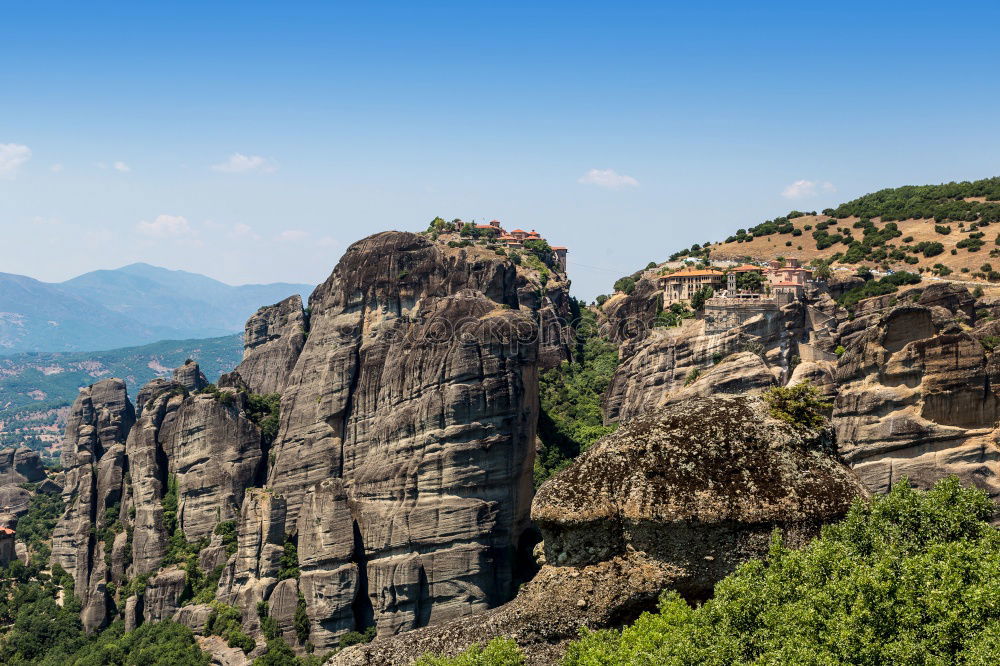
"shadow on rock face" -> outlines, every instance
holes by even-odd
[[[832,430],[804,430],[770,417],[764,403],[754,397],[691,398],[626,424],[579,457],[574,464],[541,486],[532,506],[532,517],[544,537],[545,565],[512,602],[483,614],[407,633],[348,650],[334,657],[333,664],[405,664],[426,652],[452,654],[497,636],[511,637],[521,645],[530,663],[554,663],[581,628],[618,627],[654,607],[660,592],[670,586],[694,601],[710,597],[713,586],[743,561],[766,554],[772,530],[780,528],[788,545],[800,546],[817,534],[821,525],[844,515],[854,500],[867,494],[857,477],[835,457]]]

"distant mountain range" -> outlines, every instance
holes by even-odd
[[[60,283],[45,283],[26,276],[0,273],[0,355],[34,351],[47,352],[104,350],[145,344],[161,340],[218,337],[242,331],[246,319],[261,306],[277,302],[295,293],[307,296],[313,289],[312,285],[284,283],[232,286],[199,274],[136,263],[114,270],[94,271]]]

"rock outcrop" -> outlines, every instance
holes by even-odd
[[[68,507],[53,531],[52,561],[59,564],[74,577],[75,594],[83,604],[82,619],[86,630],[94,630],[107,623],[112,603],[105,589],[110,579],[110,559],[107,555],[112,546],[116,527],[120,529],[125,486],[125,441],[135,420],[134,409],[127,396],[125,383],[118,379],[107,379],[81,390],[69,414],[61,461],[67,476],[62,498]]]
[[[546,565],[512,602],[479,616],[424,629],[349,649],[332,658],[338,666],[407,664],[425,652],[454,653],[497,636],[508,636],[519,642],[532,664],[556,663],[566,641],[575,637],[580,626],[598,628],[625,623],[653,605],[664,587],[673,587],[692,599],[704,599],[714,584],[746,559],[766,554],[772,529],[781,528],[786,543],[799,546],[817,533],[821,524],[842,517],[854,500],[867,494],[859,479],[835,458],[832,430],[805,431],[771,417],[761,400],[740,396],[690,399],[626,424],[581,455],[571,466],[544,484],[533,502],[532,517],[543,532]]]
[[[37,483],[47,478],[38,454],[27,447],[19,447],[0,450],[0,486],[15,485],[26,483]]]
[[[1000,416],[1000,401],[996,389],[1000,366],[971,332],[956,323],[956,317],[967,318],[972,297],[955,292],[953,285],[926,289],[919,301],[879,312],[864,331],[854,335],[854,341],[841,358],[837,368],[838,391],[833,418],[845,458],[874,492],[885,492],[891,484],[906,476],[919,487],[929,487],[935,480],[950,474],[987,490],[995,499],[1000,499],[1000,448],[997,444],[997,421]]]
[[[237,525],[237,550],[226,566],[221,578],[217,596],[226,603],[246,609],[255,608],[256,603],[267,599],[278,580],[285,540],[286,504],[284,498],[266,489],[250,489],[245,496]]]
[[[310,623],[309,642],[319,649],[333,648],[344,633],[373,626],[385,635],[482,611],[508,601],[515,589],[514,562],[529,522],[539,366],[558,364],[568,349],[563,333],[572,306],[564,273],[532,261],[523,266],[485,246],[451,247],[416,234],[389,232],[356,243],[311,298],[307,315],[298,296],[261,309],[247,322],[244,361],[212,387],[193,360],[139,389],[134,410],[119,379],[103,381],[83,391],[72,412],[63,453],[68,508],[57,526],[52,560],[73,573],[89,631],[122,614],[128,626],[174,617],[196,627],[205,613],[184,605],[190,592],[177,550],[195,548],[202,573],[221,571],[215,597],[242,610],[245,630],[261,635],[256,603],[266,600],[281,632],[293,647],[305,649],[294,624],[297,611],[304,607]],[[281,401],[278,428],[272,399],[259,394],[277,394]]]
[[[38,454],[27,447],[19,447],[0,450],[0,527],[14,528],[19,517],[28,511],[31,500],[31,492],[21,485],[30,483],[46,483],[45,491],[51,492],[56,489],[47,479]]]
[[[281,423],[267,484],[287,500],[287,527],[307,548],[306,572],[300,584],[316,631],[317,647],[329,647],[340,632],[374,621],[380,633],[393,633],[483,610],[506,600],[513,594],[513,559],[521,535],[527,526],[537,401],[537,323],[532,312],[520,310],[515,264],[483,248],[449,248],[413,234],[389,232],[353,244],[330,277],[310,296],[310,332],[282,395]],[[329,497],[325,504],[314,504],[314,493]],[[330,479],[342,480],[342,488],[320,483]]]
[[[143,412],[128,439],[126,449],[130,465],[134,516],[132,573],[139,575],[154,572],[159,566],[171,536],[164,527],[163,500],[173,483],[176,493],[176,526],[189,542],[210,538],[218,523],[235,519],[240,510],[246,490],[262,480],[265,455],[261,433],[245,414],[242,396],[232,391],[190,394],[185,385],[174,383],[169,385],[159,384],[159,393],[148,399]],[[196,365],[186,372],[192,377],[202,376]]]
[[[807,335],[805,309],[794,304],[758,315],[741,324],[716,334],[705,334],[705,321],[697,319],[685,320],[679,328],[655,328],[643,336],[627,340],[620,348],[621,359],[604,399],[605,422],[625,422],[677,400],[694,395],[737,392],[767,387],[775,382],[784,383],[799,342],[804,342]],[[697,381],[701,383],[695,387],[690,386]]]
[[[308,327],[308,321],[303,309],[300,295],[294,295],[276,304],[261,308],[247,321],[244,336],[244,358],[235,371],[252,392],[262,394],[281,393],[305,343]]]

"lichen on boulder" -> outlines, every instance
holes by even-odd
[[[831,428],[808,429],[773,418],[764,402],[754,397],[718,397],[690,399],[630,422],[586,452],[575,463],[541,487],[533,503],[532,516],[544,535],[546,561],[558,565],[585,566],[633,552],[642,552],[653,559],[679,566],[683,571],[672,585],[693,598],[709,594],[713,584],[743,561],[764,552],[770,532],[780,526],[790,543],[801,543],[816,534],[821,523],[841,517],[856,498],[865,494],[857,477],[834,457],[835,446]]]

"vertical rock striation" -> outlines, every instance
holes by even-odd
[[[309,642],[322,651],[334,647],[345,632],[373,627],[388,634],[468,615],[504,603],[515,593],[514,560],[529,524],[539,365],[556,364],[566,354],[562,328],[572,306],[563,274],[545,279],[484,247],[449,247],[419,235],[387,231],[351,246],[328,280],[312,294],[308,314],[297,296],[260,309],[246,324],[244,361],[212,387],[193,360],[140,388],[134,411],[120,379],[102,382],[82,392],[72,412],[63,453],[69,505],[57,528],[52,560],[73,573],[89,630],[122,613],[128,626],[175,617],[198,628],[206,609],[191,607],[190,564],[196,561],[203,574],[222,570],[215,597],[242,610],[245,631],[261,636],[256,604],[266,600],[279,630],[292,646],[303,650],[301,611],[308,617]],[[252,394],[279,394],[280,416],[276,438],[270,427],[269,402]],[[107,586],[139,579],[125,599]],[[235,531],[235,554],[222,542]],[[539,328],[552,329],[541,341]]]
[[[276,304],[260,308],[246,323],[244,338],[244,356],[236,371],[250,391],[261,394],[281,393],[305,343],[308,326],[300,295],[294,295]]]
[[[85,628],[90,632],[108,623],[111,600],[106,592],[106,585],[110,580],[110,554],[115,536],[114,529],[120,529],[126,465],[124,444],[135,421],[134,409],[127,396],[125,383],[118,379],[108,379],[82,389],[70,412],[64,441],[61,461],[67,475],[63,493],[66,509],[53,531],[52,562],[60,565],[73,576],[76,595],[83,605],[82,618]]]
[[[838,364],[836,375],[839,388],[833,416],[844,457],[873,491],[883,492],[904,476],[920,487],[928,487],[938,479],[951,474],[987,490],[995,500],[1000,498],[1000,449],[997,445],[997,421],[1000,416],[1000,400],[995,389],[1000,375],[994,355],[983,349],[976,332],[955,322],[968,317],[969,303],[968,293],[953,293],[953,289],[927,289],[916,303],[898,306],[869,316],[867,328],[857,334]]]
[[[512,263],[480,248],[448,248],[412,234],[389,232],[353,244],[328,280],[310,297],[310,333],[282,395],[282,418],[268,485],[288,500],[288,523],[307,547],[308,560],[301,585],[313,624],[324,626],[312,640],[319,647],[329,647],[338,632],[375,621],[381,633],[391,633],[483,609],[506,600],[512,593],[512,561],[519,537],[527,525],[536,413],[537,323],[531,313],[519,310],[516,268]],[[318,492],[344,498],[317,507],[310,495]],[[328,525],[342,526],[340,538],[316,536]],[[341,479],[343,488],[320,485],[327,479]],[[317,518],[316,510],[334,512]]]

